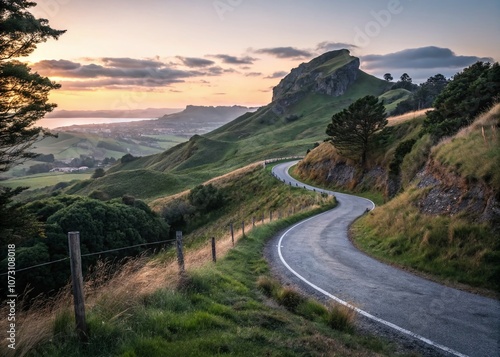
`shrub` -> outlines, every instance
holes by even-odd
[[[305,301],[305,298],[298,292],[294,289],[290,287],[285,287],[279,291],[276,298],[279,304],[283,305],[286,309],[293,312],[297,310],[297,308],[301,303]]]
[[[224,197],[221,191],[211,184],[209,184],[204,186],[200,185],[191,190],[188,197],[190,203],[195,207],[201,211],[206,212],[217,209],[223,206],[224,202]]]
[[[92,175],[91,178],[95,179],[105,176],[105,172],[103,168],[97,168]]]
[[[355,312],[352,308],[342,305],[337,304],[330,308],[326,317],[328,326],[334,329],[346,332],[352,332],[354,329],[354,322]]]
[[[278,288],[278,282],[275,280],[267,276],[260,276],[257,281],[257,286],[266,296],[271,297]]]
[[[120,159],[122,164],[128,163],[133,161],[137,159],[137,157],[134,157],[134,156],[130,154],[127,154],[125,155]]]

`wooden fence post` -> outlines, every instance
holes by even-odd
[[[245,234],[245,223],[243,220],[242,225],[242,235],[244,238]]]
[[[271,210],[270,212],[270,221],[271,223],[273,217],[273,213]]]
[[[81,260],[80,237],[79,232],[69,232],[68,235],[69,252],[70,260],[72,283],[74,302],[74,306],[76,325],[77,333],[81,341],[88,341],[88,328],[86,323],[85,308],[83,285],[82,267]]]
[[[182,235],[182,231],[176,231],[176,238],[177,254],[179,269],[179,273],[182,274],[185,272],[184,258],[183,254]]]
[[[216,246],[215,239],[213,236],[211,240],[212,242],[212,258],[214,263],[216,263]]]
[[[263,224],[264,223],[265,215],[263,212],[262,217],[261,223]]]
[[[252,227],[255,227],[255,216],[253,216],[252,219]]]
[[[233,247],[234,245],[234,234],[233,223],[230,223],[230,230],[232,242]]]

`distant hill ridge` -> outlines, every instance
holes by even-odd
[[[227,122],[236,118],[248,112],[253,112],[259,108],[252,107],[254,108],[236,105],[232,106],[204,106],[188,105],[184,110],[176,113],[164,115],[158,119],[161,121],[166,120],[172,121],[177,120],[196,120],[201,122],[208,121],[212,121]]]
[[[361,97],[368,95],[379,96],[388,91],[392,84],[361,71],[359,59],[350,55],[348,49],[328,52],[291,70],[290,74],[283,78],[273,91],[273,101],[253,112],[237,106],[223,109],[232,111],[244,109],[237,118],[205,134],[192,136],[189,141],[178,145],[160,154],[138,158],[134,161],[118,164],[109,171],[118,185],[134,172],[141,172],[142,183],[134,183],[138,187],[149,185],[149,176],[156,177],[159,173],[189,178],[186,188],[262,159],[288,156],[303,155],[317,142],[322,142],[326,136],[325,130],[333,114],[342,110]],[[190,118],[201,109],[196,106],[188,106],[183,112],[165,116],[155,122],[159,124],[165,119],[176,123],[179,117]],[[106,186],[98,185],[99,179],[85,188],[89,190],[96,189],[107,191]],[[221,107],[203,108],[207,112],[218,112]],[[125,186],[122,191],[113,193],[115,197],[128,193]],[[154,195],[158,197],[171,192],[157,190]],[[112,184],[110,178],[106,185]]]

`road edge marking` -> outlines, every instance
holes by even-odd
[[[296,272],[285,260],[281,251],[283,240],[288,233],[297,227],[313,219],[332,212],[330,210],[304,220],[294,225],[284,232],[280,238],[277,245],[279,257],[281,261],[288,270],[298,278],[317,291],[328,297],[336,302],[349,308],[361,315],[378,323],[393,329],[403,334],[407,335],[438,349],[458,357],[469,357],[469,356],[461,353],[450,348],[435,342],[427,338],[399,326],[390,322],[377,317],[365,311],[360,309],[337,297],[309,281]],[[375,203],[372,200],[362,197],[351,195],[352,196],[364,199],[368,201],[373,205],[372,210],[376,207]],[[336,192],[317,188],[316,190],[335,195]],[[288,170],[292,165],[285,172],[291,177],[288,173]],[[300,182],[300,181],[294,179],[295,181]],[[273,174],[275,168],[273,167]],[[306,185],[312,187],[314,186],[308,185]]]

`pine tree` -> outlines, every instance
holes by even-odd
[[[365,96],[352,104],[347,108],[332,116],[332,121],[328,126],[325,133],[330,136],[333,144],[341,154],[354,159],[359,159],[362,167],[366,164],[368,151],[370,147],[372,137],[374,133],[384,128],[387,124],[385,109],[383,103],[373,96]]]

